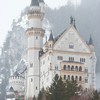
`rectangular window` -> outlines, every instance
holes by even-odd
[[[69,57],[69,61],[74,61],[74,57]]]
[[[88,78],[85,78],[85,83],[88,83]]]
[[[63,60],[63,57],[62,56],[58,56],[57,59],[59,60]]]
[[[36,38],[37,39],[38,39],[37,35]]]
[[[85,62],[85,58],[80,58],[80,62]]]
[[[43,62],[43,66],[45,63],[45,59]]]
[[[33,67],[33,63],[30,63],[30,67]]]
[[[33,82],[33,79],[31,77],[31,82]]]
[[[85,73],[88,73],[88,69],[85,69]]]
[[[64,80],[66,80],[66,75],[64,75]]]
[[[74,45],[73,44],[69,44],[69,49],[74,49]]]

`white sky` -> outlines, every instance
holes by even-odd
[[[1,47],[6,37],[7,33],[10,29],[12,21],[12,20],[16,18],[20,15],[21,11],[22,10],[28,5],[30,4],[31,0],[0,0],[0,47]],[[44,0],[46,4],[52,8],[57,8],[61,6],[66,4],[68,0]],[[78,4],[81,0],[71,0],[69,0],[75,4],[76,2],[77,1]]]

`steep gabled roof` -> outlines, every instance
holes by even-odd
[[[56,50],[60,50],[64,51],[62,50],[66,51],[70,51],[69,47],[68,47],[70,43],[73,43],[73,46],[74,44],[74,42],[76,46],[74,46],[76,48],[72,49],[76,52],[82,52],[86,53],[84,52],[90,53],[90,49],[84,40],[81,36],[79,32],[78,33],[77,29],[72,25],[67,29],[60,35],[58,37],[55,41],[54,39],[55,44],[54,42],[54,49]],[[72,36],[72,40],[71,38],[70,36]],[[71,34],[71,35],[68,34],[72,33]],[[63,41],[62,43],[60,42]],[[80,41],[78,42],[75,41]],[[71,40],[69,40],[70,38]],[[72,35],[73,34],[75,35]],[[65,46],[66,45],[68,46]]]
[[[14,90],[12,86],[11,86],[8,91],[10,92],[14,92]]]

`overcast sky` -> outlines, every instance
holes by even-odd
[[[11,30],[11,24],[13,19],[15,19],[20,15],[21,11],[22,10],[27,6],[30,4],[31,0],[0,0],[0,47],[1,47],[6,37],[7,31]],[[55,8],[59,8],[59,7],[64,5],[68,3],[67,2],[68,0],[44,0],[46,4],[50,7],[54,9]],[[75,4],[76,2],[79,3],[80,3],[81,0],[69,0],[72,2]]]

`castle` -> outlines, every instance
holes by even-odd
[[[96,61],[97,61],[94,48],[92,37],[90,36],[89,42],[87,44],[81,36],[79,32],[78,32],[75,24],[75,20],[71,17],[70,22],[70,26],[60,35],[54,38],[53,34],[51,32],[48,40],[43,44],[43,39],[45,35],[45,31],[42,27],[42,23],[45,13],[45,8],[44,6],[45,4],[43,0],[31,0],[31,2],[29,10],[27,15],[29,23],[28,30],[27,28],[26,34],[28,38],[28,44],[27,57],[28,63],[27,70],[25,76],[26,80],[25,85],[26,100],[31,100],[34,96],[35,94],[36,98],[39,92],[43,87],[45,88],[51,85],[52,81],[52,80],[56,74],[60,75],[64,81],[68,79],[69,80],[73,79],[77,80],[79,85],[83,87],[83,89],[91,88],[96,88],[96,78],[95,69],[96,65]]]

